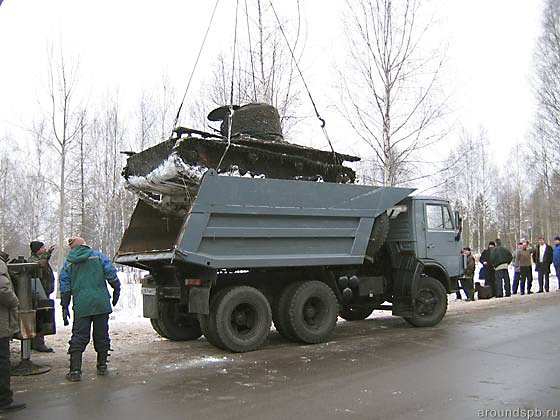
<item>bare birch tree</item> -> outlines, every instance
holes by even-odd
[[[59,169],[57,189],[58,193],[58,208],[57,239],[58,249],[56,262],[58,270],[62,265],[64,258],[65,213],[67,204],[66,195],[66,189],[68,157],[71,149],[79,132],[80,108],[77,100],[78,72],[78,64],[76,60],[68,61],[64,55],[62,48],[56,56],[51,49],[49,56],[47,88],[48,103],[46,112],[46,116],[50,124],[51,136],[45,138],[58,155]]]
[[[423,151],[443,138],[446,133],[445,127],[439,125],[446,112],[446,99],[441,97],[438,84],[445,57],[442,46],[431,50],[427,45],[429,32],[433,24],[432,20],[423,18],[429,13],[422,9],[423,0],[347,0],[347,13],[345,19],[348,42],[348,56],[339,75],[341,94],[340,110],[356,134],[370,149],[373,157],[371,170],[377,183],[384,185],[395,185],[411,181],[418,177],[419,168],[415,163]]]
[[[536,77],[535,92],[538,106],[534,120],[530,154],[530,158],[533,163],[534,187],[533,198],[538,198],[540,207],[534,210],[531,222],[533,228],[538,230],[537,235],[544,235],[548,238],[558,233],[560,226],[556,216],[560,210],[560,188],[557,181],[560,177],[560,118],[560,4],[554,0],[546,0],[542,20],[542,33],[538,41],[535,55],[536,69]]]

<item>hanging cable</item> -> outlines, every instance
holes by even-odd
[[[297,60],[296,60],[294,52],[288,40],[280,20],[273,5],[272,0],[269,1],[271,7],[279,26],[281,32],[289,50],[293,61],[297,69],[306,90],[315,112],[316,116],[321,123],[321,127],[323,132],[332,152],[335,165],[339,164],[336,152],[335,152],[325,127],[326,123],[324,119],[320,115],[316,105],[304,77]]]
[[[248,37],[250,57],[251,67],[251,71],[253,83],[254,99],[253,99],[256,103],[258,100],[257,96],[256,83],[255,74],[254,59],[252,49],[252,44],[250,27],[248,7],[247,4],[247,0],[245,0],[245,4],[246,20]]]
[[[216,10],[220,0],[216,0],[212,14],[204,37],[200,48],[194,65],[190,75],[188,83],[174,121],[173,128],[175,128],[177,124],[186,96],[190,86],[198,63],[202,52],[214,18]]]
[[[230,106],[233,106],[234,87],[235,73],[236,48],[237,46],[237,36],[238,16],[239,0],[237,0],[236,5],[235,23],[234,28],[233,52],[232,67],[231,83],[230,102]]]
[[[233,107],[234,93],[235,67],[237,44],[237,34],[238,18],[239,0],[237,0],[236,5],[234,32],[233,50],[232,69],[231,80],[230,103],[228,106],[227,125],[227,144],[223,154],[222,155],[216,168],[217,173],[229,149],[231,144],[231,134],[233,117],[234,111]]]

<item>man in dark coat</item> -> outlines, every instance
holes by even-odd
[[[71,381],[81,381],[82,354],[90,340],[90,332],[93,323],[93,341],[95,350],[97,354],[97,374],[102,375],[107,375],[107,361],[110,344],[108,325],[109,315],[112,311],[112,305],[116,305],[120,294],[120,284],[116,270],[107,256],[87,246],[84,239],[78,237],[68,238],[68,244],[71,249],[64,264],[59,277],[64,324],[67,325],[69,313],[68,306],[72,297],[74,319],[72,329],[72,335],[69,342],[70,368],[66,378]],[[107,286],[107,281],[113,289],[112,302]]]
[[[521,295],[525,294],[525,290],[528,295],[532,293],[531,289],[533,280],[532,271],[532,260],[531,251],[529,247],[529,241],[524,241],[521,246],[518,250],[516,256],[516,263],[519,267],[519,277],[520,291]]]
[[[54,290],[54,283],[55,281],[54,274],[49,262],[53,251],[55,247],[52,245],[47,248],[43,242],[39,241],[32,241],[30,244],[30,256],[28,260],[29,262],[36,263],[40,266],[40,281],[45,293],[47,299]],[[31,342],[31,348],[36,351],[43,352],[53,352],[53,348],[46,346],[43,335],[37,335]]]
[[[535,263],[538,276],[539,289],[537,293],[543,293],[543,284],[544,286],[544,291],[549,292],[549,282],[550,266],[553,260],[553,250],[551,246],[546,243],[544,237],[538,237],[538,244],[533,253],[533,259]]]
[[[474,258],[471,253],[471,249],[468,247],[464,247],[461,252],[464,256],[464,264],[465,264],[463,277],[460,277],[461,287],[464,291],[466,295],[467,301],[474,301],[474,277],[476,264]],[[461,300],[460,289],[457,292],[457,298]]]
[[[489,286],[492,288],[493,296],[497,295],[495,284],[495,272],[494,267],[490,264],[489,260],[491,251],[495,248],[495,241],[490,241],[487,248],[482,253],[479,260],[482,265],[482,267],[479,273],[479,278],[485,280],[485,286]]]
[[[14,402],[11,388],[10,377],[10,341],[13,335],[19,331],[18,313],[17,309],[19,304],[19,300],[15,294],[6,263],[8,259],[8,255],[0,250],[0,413],[6,413],[16,411],[25,408],[26,404]]]
[[[512,254],[507,247],[503,246],[500,239],[495,240],[496,247],[490,252],[489,261],[495,270],[495,289],[497,297],[503,297],[505,292],[505,296],[507,297],[511,296],[511,287],[508,267],[513,258]]]

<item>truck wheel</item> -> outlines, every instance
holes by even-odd
[[[446,291],[442,284],[437,279],[429,277],[420,278],[413,307],[413,317],[405,317],[405,320],[412,325],[418,327],[428,327],[433,326],[439,323],[445,314],[447,309],[447,296]]]
[[[289,285],[283,290],[281,292],[278,298],[274,303],[272,309],[272,317],[275,327],[279,334],[280,334],[290,341],[297,341],[295,336],[289,325],[288,320],[289,303],[295,289],[297,289],[304,282],[297,282]]]
[[[164,338],[170,339],[168,338],[163,332],[160,327],[157,319],[155,319],[151,318],[150,320],[152,327],[157,334]]]
[[[215,319],[215,323],[217,336],[226,348],[234,352],[245,352],[254,350],[260,347],[268,337],[271,325],[271,309],[268,301],[264,294],[255,288],[247,286],[237,286],[228,290],[222,295],[216,297],[215,308],[209,320]]]
[[[375,219],[371,234],[369,239],[368,246],[366,251],[366,255],[367,255],[373,258],[382,247],[386,239],[389,232],[390,224],[389,216],[384,212]]]
[[[217,335],[216,326],[215,312],[216,306],[216,301],[222,299],[223,295],[229,292],[233,287],[229,287],[218,291],[215,295],[211,297],[209,305],[209,314],[207,315],[199,314],[199,320],[203,334],[209,343],[223,350],[227,349],[224,344]]]
[[[299,286],[292,290],[289,297],[288,318],[288,329],[298,341],[311,344],[325,341],[332,332],[337,322],[338,310],[336,297],[330,287],[324,283],[319,281],[308,281],[297,285]]]
[[[357,306],[345,305],[340,312],[339,316],[348,321],[364,320],[373,312],[374,308],[370,306]]]
[[[182,314],[177,310],[178,304],[170,302],[160,302],[160,316],[156,323],[155,323],[162,334],[159,335],[174,341],[188,341],[198,339],[202,334],[200,325],[195,315]],[[154,326],[153,321],[151,326]]]

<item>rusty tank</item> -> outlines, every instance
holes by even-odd
[[[234,176],[349,183],[355,182],[355,172],[343,163],[359,161],[359,157],[315,149],[286,142],[282,133],[279,115],[274,107],[266,104],[252,103],[242,106],[223,106],[212,111],[208,116],[209,121],[221,121],[220,130],[213,133],[182,127],[176,127],[170,139],[129,157],[123,172],[127,189],[135,192],[140,199],[164,213],[186,214],[196,194],[203,175],[211,168],[223,176]]]

